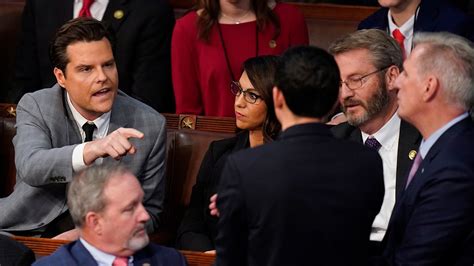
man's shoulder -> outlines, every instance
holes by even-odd
[[[331,128],[330,130],[335,137],[341,139],[349,139],[352,134],[356,133],[360,133],[360,129],[351,125],[347,122],[342,122],[344,123],[341,123],[332,127]]]
[[[26,94],[20,99],[19,104],[33,100],[39,103],[40,104],[44,103],[50,105],[62,99],[63,95],[63,89],[57,84],[54,85],[54,86],[50,88],[46,88],[32,92]]]
[[[77,261],[75,261],[72,255],[71,250],[73,247],[77,245],[78,241],[74,241],[72,242],[64,245],[58,248],[55,252],[48,256],[43,257],[36,261],[33,265],[37,266],[41,266],[43,265],[47,266],[50,265],[54,266],[58,265],[77,265]]]
[[[383,30],[386,30],[387,24],[387,20],[388,8],[380,8],[372,14],[363,20],[362,20],[358,26],[358,29],[370,29],[375,28]]]
[[[159,245],[153,243],[149,243],[146,247],[134,254],[134,261],[138,262],[150,259],[153,257],[157,261],[164,263],[164,265],[185,265],[185,260],[182,254],[175,249]]]
[[[144,119],[148,122],[153,122],[162,123],[166,122],[164,116],[157,112],[156,110],[142,102],[129,96],[125,92],[119,91],[117,95],[114,103],[114,107],[112,108],[112,112],[116,111],[119,112],[125,112],[126,116],[131,119]]]

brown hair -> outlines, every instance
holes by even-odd
[[[58,68],[65,74],[66,65],[68,64],[69,60],[66,50],[69,45],[78,42],[84,42],[99,41],[106,38],[113,47],[113,36],[101,22],[92,18],[80,17],[69,21],[62,26],[56,33],[50,45],[49,53],[52,66]]]
[[[197,0],[197,4],[196,9],[202,9],[200,16],[198,16],[197,26],[198,28],[198,35],[200,39],[209,40],[209,34],[213,26],[218,22],[220,11],[220,5],[219,0]],[[277,16],[271,9],[268,5],[269,0],[250,0],[250,5],[256,16],[257,29],[261,32],[267,25],[267,23],[271,23],[275,26],[275,31],[273,35],[273,39],[277,39],[280,34],[281,27],[279,18]]]
[[[264,139],[264,142],[269,142],[275,139],[282,127],[276,117],[273,106],[273,99],[272,92],[275,82],[275,74],[279,61],[279,56],[267,55],[269,56],[261,56],[248,59],[243,63],[243,68],[247,75],[251,83],[261,96],[267,107],[267,114],[264,122],[262,126],[262,131]]]

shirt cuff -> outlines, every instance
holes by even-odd
[[[74,172],[77,172],[87,167],[83,159],[83,154],[85,143],[81,143],[74,148],[72,155],[72,165]]]

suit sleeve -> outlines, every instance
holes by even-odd
[[[198,59],[197,53],[195,49],[195,44],[198,40],[196,35],[192,33],[193,31],[187,27],[190,24],[185,24],[182,19],[187,19],[185,17],[178,21],[174,29],[172,40],[171,58],[172,60],[172,75],[176,106],[176,114],[203,114],[204,111],[200,86],[198,69],[197,65]]]
[[[15,151],[15,161],[17,172],[17,177],[22,181],[32,186],[40,186],[47,185],[51,183],[66,183],[71,181],[73,173],[72,164],[72,153],[76,145],[65,146],[58,148],[53,147],[50,130],[45,124],[44,119],[49,119],[43,117],[41,111],[38,107],[38,104],[32,96],[28,94],[22,98],[17,107],[16,134],[13,140]]]
[[[150,222],[147,225],[147,232],[154,232],[158,227],[160,220],[160,215],[163,211],[163,207],[166,181],[165,180],[166,146],[166,137],[165,120],[161,119],[154,123],[149,123],[154,127],[159,127],[158,134],[145,164],[144,165],[145,167],[142,172],[138,177],[145,193],[143,203],[151,218]],[[152,137],[153,135],[148,136]]]
[[[217,206],[220,212],[218,224],[218,234],[216,240],[216,265],[234,265],[238,266],[247,264],[247,241],[248,233],[244,194],[243,194],[240,174],[236,163],[231,154],[224,168],[219,187],[218,192]]]
[[[210,202],[205,191],[211,184],[210,179],[212,175],[212,170],[214,165],[214,161],[212,157],[213,143],[206,153],[203,160],[198,174],[196,183],[193,187],[190,204],[186,212],[179,229],[178,228],[177,248],[187,250],[206,251],[215,249],[213,242],[210,237],[210,233],[206,225],[205,218],[205,213],[210,211],[208,206]]]
[[[406,229],[403,235],[403,240],[398,250],[395,254],[395,264],[412,265],[430,265],[440,261],[453,247],[458,246],[467,236],[471,232],[474,221],[474,182],[472,169],[464,167],[444,167],[433,173],[438,177],[427,183],[419,195],[412,214],[407,224]]]
[[[22,15],[22,25],[19,45],[16,56],[15,75],[15,95],[13,100],[18,101],[23,94],[42,88],[40,66],[38,61],[35,24],[35,12],[34,5],[31,0],[27,0]]]
[[[136,42],[133,71],[133,82],[131,90],[132,96],[148,104],[160,112],[174,112],[174,102],[171,78],[171,60],[170,56],[171,44],[171,37],[175,21],[173,12],[168,4],[162,4],[158,9],[158,13],[153,15],[140,31],[140,40]]]

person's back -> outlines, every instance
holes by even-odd
[[[286,130],[278,141],[256,149],[252,156],[264,159],[272,164],[258,164],[246,158],[251,156],[244,151],[235,156],[233,161],[238,167],[238,171],[249,173],[242,182],[243,194],[250,195],[247,199],[249,205],[246,215],[249,230],[248,265],[362,265],[366,263],[369,234],[373,220],[380,209],[384,192],[381,161],[377,153],[359,144],[335,139],[323,125],[317,124],[294,126]]]

